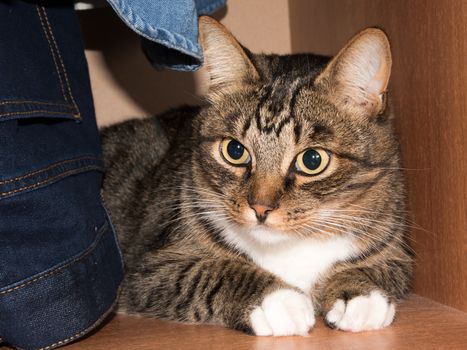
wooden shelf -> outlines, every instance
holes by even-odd
[[[403,350],[407,349],[440,350],[467,350],[467,314],[413,294],[409,299],[400,305],[397,318],[393,325],[384,330],[359,333],[350,333],[328,329],[320,320],[308,337],[284,337],[280,338],[247,336],[238,332],[214,326],[185,325],[153,319],[116,315],[98,331],[78,342],[67,346],[66,350],[121,350],[126,349],[149,350],[164,349],[191,350],[204,349],[241,350],[245,349],[266,350],[303,350],[325,349],[330,350]],[[0,346],[0,350],[8,349]]]

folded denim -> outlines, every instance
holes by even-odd
[[[79,25],[70,1],[41,1],[36,3],[23,1],[0,1],[0,122],[0,337],[4,342],[23,349],[51,349],[75,340],[99,324],[115,303],[123,274],[122,261],[115,234],[101,199],[100,190],[103,173],[103,164],[86,63],[80,36]]]
[[[143,48],[150,62],[157,68],[165,67],[178,70],[191,71],[198,69],[203,62],[202,53],[198,40],[198,16],[211,14],[226,5],[226,0],[106,0],[125,23],[143,38]]]

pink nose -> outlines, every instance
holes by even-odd
[[[274,208],[271,207],[266,205],[258,204],[252,204],[254,205],[250,205],[250,206],[255,212],[257,218],[259,222],[264,222],[266,219],[268,215]]]

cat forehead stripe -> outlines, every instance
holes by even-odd
[[[260,97],[255,115],[256,123],[259,130],[264,133],[269,134],[274,131],[278,137],[283,127],[294,119],[294,109],[296,97],[304,86],[308,83],[308,79],[305,84],[303,78],[298,78],[290,83],[279,78],[274,81],[273,84],[264,86],[260,93]]]

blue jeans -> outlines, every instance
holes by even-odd
[[[143,47],[149,61],[157,68],[168,68],[185,71],[192,71],[198,69],[203,60],[201,47],[198,41],[198,16],[211,14],[226,4],[226,0],[107,0],[122,20],[133,30],[143,38]]]
[[[54,1],[49,7],[46,0],[37,5],[30,2],[12,1],[0,2],[0,338],[11,345],[25,349],[53,348],[77,339],[96,326],[113,307],[123,275],[122,261],[113,229],[100,195],[103,165],[86,63],[81,42],[78,22],[71,3]]]

